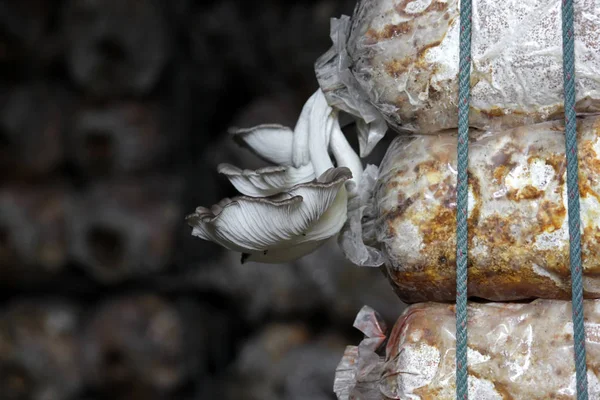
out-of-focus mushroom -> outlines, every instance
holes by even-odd
[[[332,384],[335,368],[344,350],[343,337],[336,335],[313,336],[305,326],[298,324],[280,324],[274,323],[267,326],[245,344],[233,366],[229,378],[230,382],[227,386],[227,399],[236,399],[241,397],[251,400],[333,400]]]
[[[129,174],[148,170],[162,161],[168,147],[166,138],[161,131],[160,110],[156,105],[138,102],[117,102],[99,106],[90,106],[82,108],[76,115],[69,137],[70,149],[69,156],[82,172],[92,175],[116,175]]]
[[[0,96],[0,179],[15,178],[28,178],[51,173],[63,161],[63,131],[65,127],[65,116],[68,111],[67,104],[67,93],[59,88],[43,83],[36,82],[28,84],[5,88]]]
[[[88,1],[70,0],[65,4],[63,23],[68,44],[67,53],[67,63],[72,76],[87,92],[100,96],[131,95],[142,95],[147,93],[154,87],[168,59],[168,42],[166,22],[159,2],[152,0],[94,0]]]
[[[96,311],[87,327],[84,337],[84,354],[85,372],[88,380],[93,386],[109,393],[141,393],[154,391],[158,394],[165,394],[176,388],[193,372],[190,368],[189,359],[199,356],[194,349],[187,346],[186,338],[186,316],[170,303],[154,295],[137,295],[115,299],[104,304]],[[201,331],[195,331],[193,340],[204,345],[206,344]]]
[[[177,179],[169,178],[136,181],[127,180],[98,183],[94,185],[87,191],[75,197],[73,210],[69,215],[68,225],[69,231],[69,251],[73,258],[97,279],[106,282],[113,282],[158,271],[169,265],[173,243],[173,233],[180,215],[180,185]]]
[[[10,304],[7,309],[0,314],[0,391],[3,399],[12,400],[68,400],[82,387],[82,378],[79,351],[78,333],[79,327],[79,314],[76,308],[62,301],[21,300]]]
[[[40,280],[56,274],[63,270],[67,258],[66,227],[66,215],[70,209],[70,197],[66,189],[58,186],[8,186],[0,189],[0,279],[4,283]]]

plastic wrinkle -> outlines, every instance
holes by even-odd
[[[351,182],[353,186],[347,191],[353,195],[349,198],[348,207],[347,220],[338,237],[338,241],[339,245],[347,259],[359,266],[374,267],[378,267],[384,264],[385,258],[382,252],[376,248],[368,244],[374,244],[375,234],[375,226],[373,223],[373,217],[374,209],[372,201],[373,197],[373,190],[376,184],[378,177],[378,168],[373,165],[367,165],[358,186]],[[372,223],[362,223],[368,220]]]
[[[385,333],[387,330],[387,326],[378,313],[370,307],[364,306],[359,312],[354,322],[353,326],[365,334],[365,338],[359,346],[373,351],[377,350],[385,340]]]
[[[491,303],[487,304],[469,303],[469,344],[468,355],[469,377],[469,398],[480,400],[545,400],[551,398],[574,398],[576,391],[573,358],[573,326],[571,320],[571,302],[558,300],[536,300],[528,304]],[[339,400],[355,399],[386,400],[392,399],[423,400],[428,399],[455,400],[455,306],[441,303],[425,303],[409,307],[398,320],[389,335],[382,369],[382,359],[373,360],[368,378],[370,390],[366,397],[356,396],[355,387],[366,387],[365,378],[356,372],[353,378],[347,372],[349,367],[369,361],[357,351],[360,347],[349,347],[336,373],[336,385],[341,386],[343,376],[346,392],[336,391]],[[600,382],[593,366],[600,362],[600,300],[585,300],[584,306],[589,368],[587,372],[590,398],[600,398]],[[376,379],[375,371],[380,374]]]
[[[468,212],[469,234],[469,295],[495,301],[509,301],[534,298],[570,299],[569,241],[564,126],[563,121],[553,121],[495,133],[472,132],[470,150]],[[383,252],[387,273],[402,301],[409,303],[428,301],[451,301],[455,300],[456,242],[456,158],[457,138],[454,130],[436,135],[399,136],[392,142],[381,164],[371,199],[362,202],[377,205],[371,214],[363,213],[362,233],[374,226],[376,241],[367,243]],[[578,124],[583,280],[585,298],[598,298],[600,292],[600,116],[581,118]],[[342,245],[347,255],[354,249],[354,262],[361,249],[345,230]]]
[[[387,125],[381,113],[368,101],[368,97],[350,70],[351,59],[346,48],[350,26],[350,17],[343,15],[340,19],[332,18],[330,35],[333,43],[332,47],[318,59],[315,65],[315,70],[318,82],[325,95],[330,106],[343,111],[353,116],[357,125],[359,136],[360,157],[365,157],[370,154],[375,146],[387,132]]]
[[[336,375],[334,383],[334,390],[339,400],[359,399],[364,400],[376,400],[381,398],[378,388],[378,382],[383,370],[384,365],[383,360],[376,352],[384,342],[386,338],[385,333],[387,329],[385,323],[377,313],[371,307],[365,306],[359,311],[353,326],[364,333],[365,337],[358,346],[348,346],[341,361],[336,369]]]

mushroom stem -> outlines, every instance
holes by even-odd
[[[349,168],[353,175],[352,180],[357,184],[359,184],[363,171],[362,163],[359,157],[350,145],[341,129],[338,119],[336,115],[330,140],[330,148],[336,160],[338,168],[343,166]]]
[[[310,121],[312,117],[314,103],[319,91],[317,91],[309,98],[303,107],[297,123],[294,129],[292,159],[292,165],[296,168],[298,168],[309,163],[310,159],[308,150]]]
[[[326,171],[333,167],[333,163],[328,153],[329,143],[335,120],[332,108],[328,105],[323,93],[319,90],[316,94],[309,124],[308,137],[308,147],[311,161],[315,171],[315,176],[319,176]]]

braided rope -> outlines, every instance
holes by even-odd
[[[468,214],[468,149],[470,85],[471,53],[471,22],[472,0],[460,0],[460,53],[459,76],[458,133],[458,165],[457,188],[457,276],[456,313],[456,389],[457,400],[468,400],[467,342],[467,286],[468,226],[467,222]]]
[[[588,400],[588,395],[584,321],[583,308],[583,293],[581,259],[580,204],[580,198],[578,178],[578,159],[575,103],[576,105],[575,88],[574,50],[574,41],[573,0],[563,0],[562,5],[563,59],[564,97],[567,170],[568,205],[568,216],[570,240],[570,259],[572,290],[572,304],[577,392],[577,400]]]
[[[580,212],[579,196],[575,96],[574,41],[573,0],[562,0],[563,62],[565,108],[565,122],[568,200],[568,215],[570,239],[570,261],[572,284],[572,302],[577,393],[577,400],[588,400],[588,394],[584,321],[583,310],[583,294],[581,261]],[[456,307],[457,320],[456,325],[456,392],[458,400],[468,400],[467,343],[467,271],[468,231],[467,227],[468,205],[468,144],[471,50],[471,24],[472,0],[462,0],[460,8],[460,40],[458,146],[457,211],[457,284]]]

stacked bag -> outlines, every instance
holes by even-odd
[[[382,120],[399,132],[366,190],[366,201],[349,212],[349,219],[340,236],[340,244],[350,259],[365,267],[381,265],[399,297],[412,305],[402,315],[388,336],[375,311],[363,308],[354,325],[367,335],[358,347],[348,347],[336,375],[335,390],[339,399],[455,399],[456,306],[448,303],[456,299],[456,210],[459,38],[459,1],[362,1],[351,20],[347,16],[333,22],[334,47],[317,62],[317,75],[328,101],[374,127]],[[468,294],[480,300],[469,303],[468,394],[471,399],[524,399],[575,398],[576,388],[571,311],[571,296],[562,63],[561,2],[543,0],[502,3],[484,0],[473,3],[468,214]],[[600,116],[600,52],[600,1],[575,3],[576,99],[579,170],[583,280],[586,339],[589,398],[600,398],[598,336],[600,283],[598,279],[600,240]],[[368,152],[381,136],[381,131],[364,129],[363,141]]]

